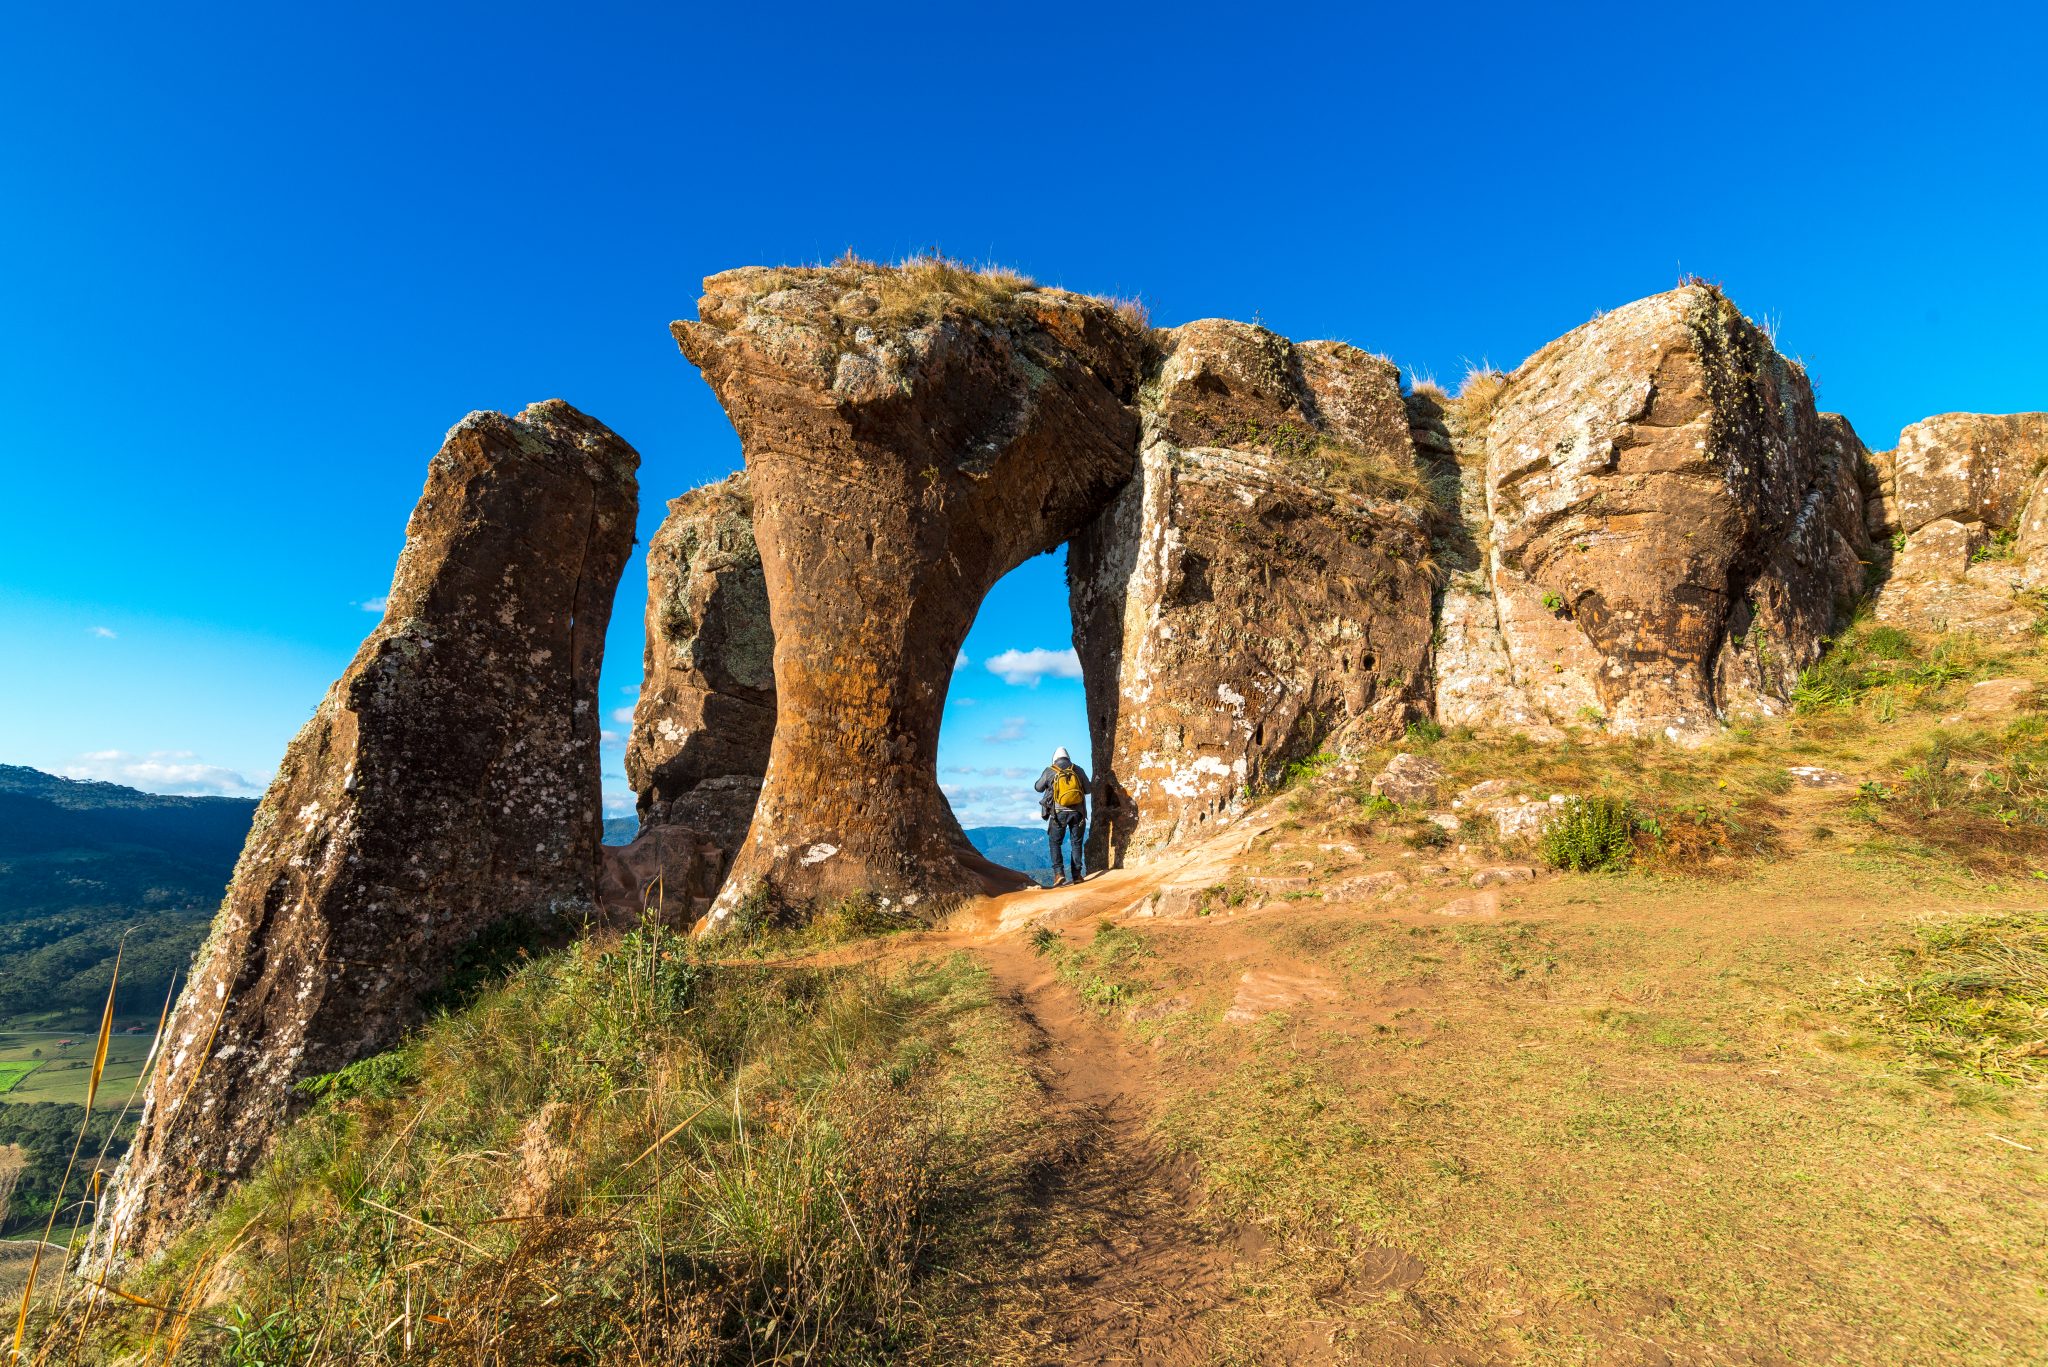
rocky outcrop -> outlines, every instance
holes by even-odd
[[[1424,688],[1430,636],[1429,519],[1394,366],[1339,342],[1293,343],[1255,326],[1211,319],[1161,334],[1167,352],[1142,396],[1143,444],[1136,477],[1073,543],[1068,564],[1076,643],[1082,661],[1099,787],[1091,857],[1096,864],[1142,853],[1231,819],[1252,791],[1274,784],[1285,767],[1338,736],[1383,739],[1398,732]]]
[[[620,928],[632,928],[650,914],[668,926],[688,930],[708,909],[723,879],[732,848],[699,829],[674,823],[648,825],[629,845],[602,847],[597,896],[606,924]]]
[[[1959,630],[2005,638],[2030,631],[2040,614],[2024,597],[2048,583],[2048,414],[1995,415],[1955,413],[1928,418],[1903,430],[1897,449],[1877,456],[1871,530],[1894,549],[1888,574],[1877,598],[1875,614],[1880,621],[1925,631]]]
[[[935,781],[939,721],[954,661],[985,593],[1011,567],[1068,539],[1131,478],[1138,429],[1133,404],[1151,339],[1105,302],[929,261],[891,270],[852,261],[813,270],[736,270],[707,280],[697,321],[675,324],[677,343],[712,386],[741,436],[773,626],[777,719],[767,772],[749,833],[710,918],[715,928],[751,897],[805,905],[864,892],[909,899],[1022,885],[1024,877],[991,864],[969,846]]]
[[[259,809],[226,898],[176,1009],[135,1137],[92,1238],[97,1263],[151,1252],[267,1151],[298,1083],[389,1047],[423,1017],[423,1005],[479,941],[521,921],[541,930],[578,925],[593,913],[600,827],[597,683],[606,623],[634,533],[636,452],[604,426],[557,400],[518,414],[472,413],[447,434],[410,523],[384,617],[289,749]]]
[[[739,847],[753,814],[775,729],[774,642],[760,553],[755,541],[747,475],[740,473],[675,499],[647,551],[648,588],[644,677],[625,759],[626,775],[637,793],[642,827],[679,826],[702,832],[729,855]]]
[[[1815,658],[1839,608],[1860,592],[1869,551],[1859,478],[1863,449],[1843,419],[1816,413],[1807,377],[1715,289],[1692,285],[1609,312],[1542,349],[1514,373],[1486,419],[1482,563],[1447,600],[1436,670],[1439,718],[1454,723],[1525,728],[1583,726],[1629,735],[1701,736],[1727,715],[1777,711],[1801,668]]]

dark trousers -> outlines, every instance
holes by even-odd
[[[1084,842],[1086,823],[1085,809],[1055,809],[1047,827],[1051,866],[1056,877],[1062,873],[1062,837],[1071,838],[1070,864],[1072,880],[1078,882],[1084,875]]]

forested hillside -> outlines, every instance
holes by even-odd
[[[249,799],[159,796],[112,784],[66,780],[27,767],[0,765],[0,1019],[35,1011],[85,1018],[96,1012],[104,1000],[115,946],[129,932],[117,1011],[155,1016],[174,975],[182,971],[211,918],[248,829],[256,803]]]

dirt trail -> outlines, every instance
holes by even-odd
[[[1188,1215],[1198,1204],[1199,1174],[1192,1163],[1166,1152],[1150,1132],[1162,1093],[1152,1062],[1082,1002],[1030,945],[1027,931],[1140,913],[1161,889],[1207,886],[1223,880],[1278,816],[1257,813],[1230,830],[1151,863],[1097,874],[1077,886],[1027,890],[969,903],[935,930],[888,937],[879,953],[890,957],[950,949],[971,952],[990,967],[998,998],[1031,1037],[1032,1069],[1043,1090],[1053,1154],[1029,1192],[1037,1213],[1016,1291],[1027,1306],[1027,1328],[1038,1347],[1030,1362],[1190,1367],[1213,1361],[1218,1347],[1208,1312],[1228,1302],[1239,1265],[1256,1259],[1263,1242],[1256,1231],[1217,1230],[1199,1225]],[[875,957],[875,943],[866,941],[786,961],[816,963]],[[1314,1351],[1294,1361],[1321,1361]]]
[[[1049,1172],[1035,1199],[1080,1238],[1041,1268],[1045,1284],[1035,1288],[1037,1328],[1048,1335],[1061,1363],[1178,1367],[1207,1362],[1213,1343],[1203,1313],[1226,1300],[1238,1248],[1189,1221],[1196,1185],[1192,1166],[1161,1151],[1146,1127],[1156,1087],[1148,1066],[1086,1008],[1019,936],[1007,934],[975,947],[995,976],[1000,998],[1024,1023],[1034,1038],[1034,1070],[1045,1088],[1051,1124],[1071,1133],[1066,1159]]]

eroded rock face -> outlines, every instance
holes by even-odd
[[[1066,540],[1131,477],[1138,429],[1132,405],[1151,341],[1101,300],[935,268],[897,270],[850,264],[808,270],[740,270],[709,278],[696,321],[675,324],[677,343],[711,383],[742,439],[772,620],[778,715],[767,772],[749,833],[710,917],[715,928],[751,895],[812,904],[864,891],[909,898],[1019,886],[1025,878],[991,864],[969,846],[935,781],[939,721],[954,661],[986,591],[1013,566]]]
[[[645,670],[625,762],[643,826],[680,826],[703,832],[729,856],[741,844],[758,798],[775,728],[774,644],[765,579],[752,525],[752,503],[746,474],[740,473],[671,501],[666,519],[648,546]]]
[[[602,425],[558,400],[510,416],[474,412],[448,433],[410,522],[384,617],[288,750],[258,812],[223,905],[177,1007],[134,1142],[92,1236],[97,1265],[154,1250],[267,1151],[298,1083],[396,1044],[465,949],[509,919],[568,929],[593,914],[600,829],[598,674],[611,601],[633,541],[638,454]]]
[[[2021,596],[2048,584],[2048,414],[1989,415],[1954,413],[1928,418],[1903,430],[1897,449],[1876,458],[1878,493],[1872,531],[1895,547],[1888,577],[1877,595],[1876,616],[1881,621],[1923,631],[1961,630],[1995,637],[2020,635],[2031,629],[2039,614]]]
[[[1429,522],[1417,505],[1416,464],[1394,366],[1338,342],[1295,344],[1254,326],[1210,319],[1163,334],[1167,355],[1143,392],[1143,448],[1137,476],[1071,545],[1069,571],[1076,644],[1082,660],[1098,775],[1093,864],[1147,852],[1232,818],[1251,787],[1271,784],[1285,766],[1339,735],[1378,739],[1397,734],[1424,686],[1430,635]]]
[[[1836,612],[1860,591],[1869,553],[1859,477],[1863,449],[1844,420],[1815,412],[1807,377],[1712,288],[1691,285],[1608,313],[1542,349],[1514,373],[1486,423],[1483,569],[1445,609],[1446,650],[1437,657],[1439,718],[1477,726],[1580,725],[1627,734],[1704,735],[1726,715],[1778,711],[1799,670],[1815,658]]]

